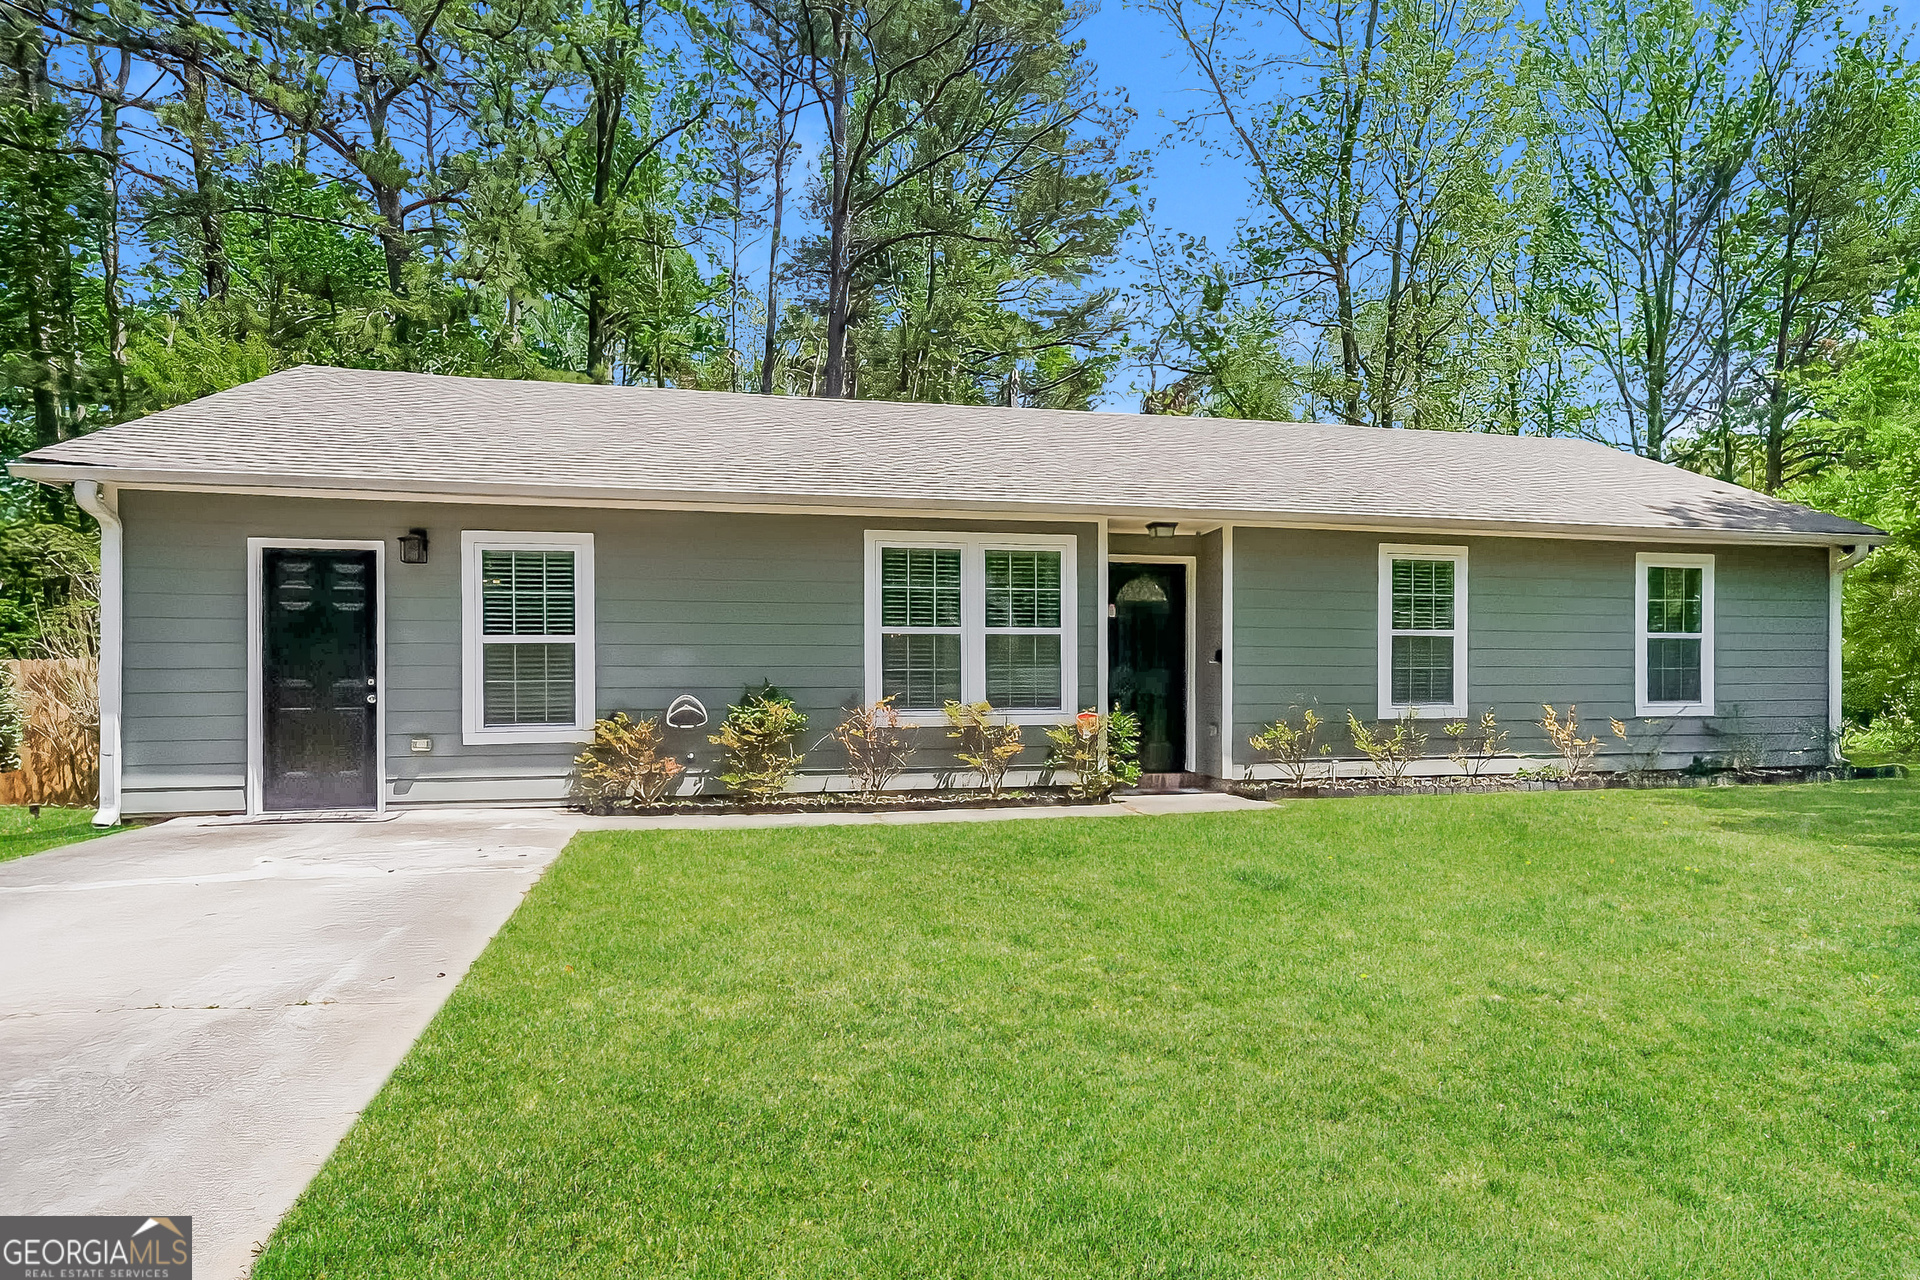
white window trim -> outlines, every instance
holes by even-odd
[[[461,536],[463,667],[462,706],[463,742],[468,745],[503,743],[567,743],[591,741],[594,720],[596,632],[594,618],[595,582],[592,534],[464,530]],[[482,598],[480,584],[482,550],[545,551],[565,548],[575,552],[575,721],[569,725],[515,726],[487,726],[484,722]]]
[[[1465,718],[1469,702],[1468,665],[1469,633],[1468,550],[1467,546],[1381,543],[1378,550],[1377,643],[1377,679],[1378,719],[1395,720],[1410,710],[1419,718]],[[1455,568],[1454,626],[1451,633],[1454,640],[1454,701],[1450,704],[1396,704],[1392,699],[1392,639],[1396,633],[1392,625],[1392,560],[1399,558],[1453,561]],[[1403,634],[1448,634],[1444,632],[1408,632]]]
[[[865,701],[870,704],[881,697],[882,669],[880,568],[882,547],[954,549],[962,551],[961,702],[985,701],[985,589],[984,554],[990,550],[1056,550],[1062,555],[1061,685],[1063,705],[1057,709],[1003,712],[1006,722],[1024,725],[1049,725],[1063,722],[1078,712],[1078,653],[1077,626],[1082,589],[1077,574],[1075,535],[967,533],[920,530],[869,530],[865,534]],[[902,723],[914,725],[938,725],[946,723],[942,711],[902,711]]]
[[[1635,578],[1634,667],[1636,715],[1641,717],[1714,716],[1715,699],[1715,558],[1712,554],[1641,553],[1636,556]],[[1648,662],[1647,657],[1648,641],[1656,635],[1685,639],[1684,633],[1650,633],[1647,626],[1648,598],[1647,572],[1653,567],[1702,568],[1702,575],[1701,694],[1698,702],[1654,702],[1647,699]]]

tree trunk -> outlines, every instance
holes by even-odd
[[[849,295],[848,236],[851,213],[851,175],[846,152],[849,79],[847,70],[848,16],[843,8],[836,8],[832,21],[834,45],[830,115],[831,184],[829,204],[828,307],[826,322],[826,355],[820,395],[829,398],[842,398],[846,391],[846,356]]]
[[[183,64],[181,72],[187,111],[187,131],[195,184],[197,217],[200,233],[205,297],[211,300],[225,299],[228,291],[228,277],[219,207],[219,176],[215,170],[210,145],[211,121],[208,109],[208,92],[204,69],[191,59]]]
[[[777,310],[778,295],[777,272],[781,249],[787,166],[786,112],[783,106],[775,123],[773,167],[774,190],[771,210],[762,360],[759,391],[763,395],[773,394],[776,354]]]
[[[608,352],[611,344],[610,322],[612,283],[607,267],[609,255],[617,250],[608,236],[609,212],[613,199],[613,171],[624,96],[624,82],[615,75],[593,76],[594,107],[592,215],[593,265],[588,278],[586,316],[587,339],[586,372],[595,382],[611,382]]]
[[[100,240],[103,274],[103,297],[113,389],[112,412],[116,420],[126,409],[127,328],[120,298],[119,214],[120,210],[119,151],[117,116],[120,95],[125,91],[132,59],[123,53],[117,87],[108,87],[101,75],[100,142],[106,160],[103,181],[104,204]]]

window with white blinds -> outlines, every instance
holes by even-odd
[[[463,718],[467,742],[575,741],[590,733],[593,714],[592,565],[591,534],[463,533],[466,672]]]
[[[1457,717],[1467,713],[1467,549],[1424,545],[1381,545],[1379,568],[1379,717],[1388,720],[1410,711],[1422,716]]]
[[[1074,710],[1073,596],[1075,540],[1064,536],[904,533],[868,533],[868,701],[886,697],[907,717],[936,722],[946,701],[986,701],[1016,721],[1047,724]]]

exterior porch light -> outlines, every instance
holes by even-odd
[[[409,564],[424,564],[428,563],[429,545],[428,535],[424,529],[414,528],[398,538],[400,563]]]
[[[1172,521],[1155,521],[1147,523],[1146,528],[1148,533],[1151,537],[1164,539],[1174,537],[1177,530],[1177,523]]]

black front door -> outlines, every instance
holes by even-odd
[[[1138,717],[1141,732],[1140,763],[1143,770],[1154,774],[1185,770],[1187,710],[1186,633],[1187,584],[1184,564],[1115,563],[1109,567],[1110,616],[1109,623],[1110,690],[1117,705]]]
[[[376,554],[370,550],[267,549],[263,557],[265,596],[263,687],[264,699],[263,806],[267,811],[356,809],[376,807],[377,741]]]

